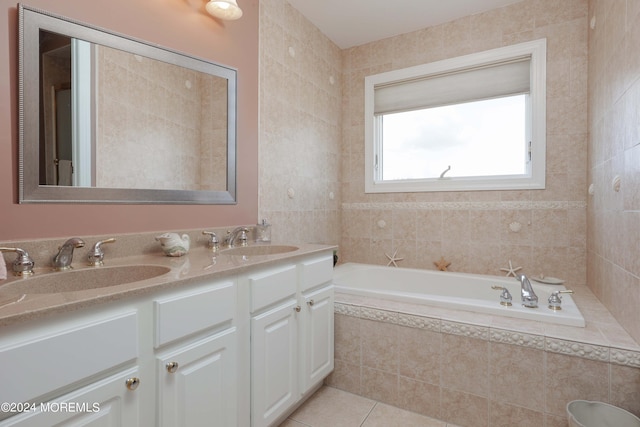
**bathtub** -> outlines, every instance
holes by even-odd
[[[554,311],[548,308],[547,300],[553,291],[566,289],[564,286],[543,284],[530,281],[539,300],[537,308],[526,308],[521,305],[520,294],[520,282],[512,277],[487,276],[462,273],[388,267],[353,263],[346,263],[336,267],[334,271],[335,292],[379,298],[402,302],[415,303],[438,307],[469,311],[479,313],[525,319],[562,325],[584,327],[586,322],[570,295],[566,294],[562,295],[562,310]],[[504,306],[500,304],[500,291],[491,288],[496,285],[507,288],[513,297],[513,306]]]

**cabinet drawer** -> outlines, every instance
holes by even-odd
[[[301,291],[303,292],[307,290],[331,281],[333,276],[333,256],[325,256],[327,257],[317,258],[303,262],[301,265]]]
[[[273,269],[265,271],[260,274],[253,275],[249,277],[250,288],[251,292],[251,313],[257,310],[284,299],[296,293],[297,286],[296,265],[289,265],[277,269]]]
[[[136,312],[127,313],[86,324],[76,328],[63,330],[35,338],[21,344],[0,350],[0,366],[2,366],[2,383],[6,386],[0,387],[0,402],[25,402],[33,399],[118,365],[135,359],[138,355],[138,325]]]
[[[223,323],[233,321],[236,303],[236,294],[235,283],[230,280],[203,287],[188,293],[181,293],[154,300],[156,323],[155,348],[188,335],[214,327]]]

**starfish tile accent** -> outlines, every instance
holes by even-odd
[[[447,268],[447,267],[451,265],[451,262],[445,260],[443,256],[440,257],[442,258],[438,261],[434,261],[434,265],[436,266],[439,271],[448,271]]]
[[[398,257],[397,254],[398,250],[396,249],[393,253],[393,255],[390,255],[385,252],[386,257],[390,260],[389,261],[387,264],[387,266],[389,266],[393,265],[394,267],[398,267],[397,262],[402,260],[405,258],[401,257]]]
[[[500,268],[501,271],[507,272],[506,277],[509,277],[510,275],[514,275],[512,276],[515,277],[517,276],[516,272],[522,269],[522,267],[513,267],[512,262],[513,261],[509,260],[509,268]]]

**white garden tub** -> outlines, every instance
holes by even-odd
[[[584,327],[586,322],[570,295],[566,294],[562,295],[562,310],[554,311],[548,308],[547,301],[552,291],[565,290],[564,286],[543,284],[530,281],[539,299],[537,308],[526,308],[521,305],[520,281],[512,277],[503,277],[414,269],[398,268],[352,263],[346,263],[335,268],[334,273],[335,290],[342,293],[388,299],[395,301],[414,303],[494,315],[526,319],[571,326]],[[513,306],[504,306],[500,304],[500,291],[492,289],[492,286],[507,287],[513,298]]]

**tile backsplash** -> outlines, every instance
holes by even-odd
[[[341,252],[343,260],[386,265],[394,252],[403,259],[398,265],[405,267],[436,269],[434,262],[443,257],[451,263],[449,270],[485,274],[503,274],[499,268],[508,266],[509,259],[526,274],[542,274],[566,279],[568,284],[586,284],[586,227],[587,93],[586,89],[587,51],[587,0],[566,2],[526,1],[436,26],[348,49],[343,52],[343,85],[342,230]],[[547,185],[545,190],[424,193],[364,194],[364,155],[363,92],[364,76],[542,38],[547,38]]]

